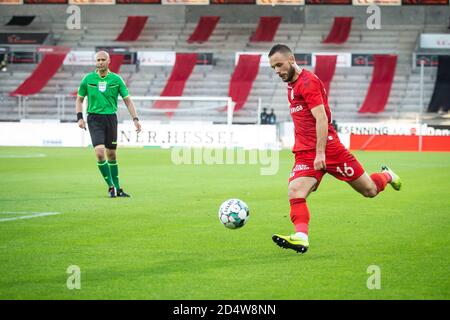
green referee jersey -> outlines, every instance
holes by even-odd
[[[103,114],[115,114],[117,110],[118,95],[120,94],[123,99],[129,96],[128,88],[120,76],[112,72],[108,71],[107,75],[103,78],[95,71],[86,75],[83,79],[78,90],[78,96],[83,97],[88,97],[88,106],[87,111],[88,113]]]

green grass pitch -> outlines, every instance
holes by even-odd
[[[0,149],[0,219],[22,216],[10,212],[60,212],[58,215],[0,222],[0,299],[450,299],[450,153],[385,153],[354,152],[368,172],[378,171],[381,164],[388,164],[401,176],[404,184],[402,191],[396,192],[390,187],[375,199],[365,199],[344,183],[329,176],[325,177],[318,192],[312,193],[308,202],[311,213],[310,232],[310,250],[304,256],[278,247],[271,240],[272,233],[292,233],[287,196],[287,178],[293,163],[293,155],[288,151],[281,152],[278,175],[262,176],[258,165],[175,165],[171,163],[170,150],[152,149],[118,149],[118,159],[122,186],[133,198],[107,199],[106,187],[99,174],[92,149],[70,148],[4,148]],[[235,197],[244,200],[250,207],[250,220],[241,230],[228,230],[220,224],[216,211],[223,201]],[[65,272],[70,265],[80,266],[81,274],[81,289],[68,290],[66,283],[70,274]],[[368,268],[373,264],[381,269],[381,288],[373,290],[367,288]]]

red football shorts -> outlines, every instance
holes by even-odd
[[[326,166],[326,170],[314,170],[314,163],[316,152],[315,150],[311,150],[295,152],[295,163],[292,169],[289,181],[290,182],[295,179],[301,177],[315,177],[317,181],[316,190],[319,185],[325,173],[329,173],[338,179],[349,182],[357,179],[366,172],[356,158],[339,142],[331,143],[327,145],[325,154]]]

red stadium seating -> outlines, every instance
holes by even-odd
[[[197,58],[197,53],[176,53],[176,61],[170,76],[160,96],[182,96],[183,92],[186,82],[191,74],[196,64]],[[178,107],[180,101],[165,101],[159,100],[154,103],[153,107],[161,109],[173,108],[174,109]],[[173,114],[173,112],[168,112],[167,114],[170,118]]]
[[[207,41],[214,30],[217,24],[220,19],[220,16],[202,16],[199,21],[194,31],[190,36],[188,40],[187,39],[188,43],[199,42],[197,43],[202,43]]]
[[[326,90],[328,97],[329,95],[329,88],[335,72],[337,57],[336,55],[317,55],[316,58],[315,73],[318,77],[323,83]]]
[[[147,21],[148,17],[144,16],[129,16],[125,25],[121,33],[116,39],[116,41],[136,41],[141,33]]]
[[[397,60],[397,55],[374,55],[374,68],[370,85],[364,101],[358,112],[361,113],[378,113],[383,112],[388,100],[396,68]]]
[[[326,43],[341,44],[346,42],[349,36],[351,28],[352,21],[353,17],[335,17],[334,22],[330,31],[327,37],[322,43]]]
[[[116,73],[120,73],[120,68],[123,63],[125,55],[123,54],[110,54],[110,59],[111,61],[109,65],[109,70],[112,72]]]
[[[62,64],[68,52],[69,48],[58,48],[58,51],[45,53],[42,60],[30,76],[22,82],[18,88],[13,92],[10,93],[11,96],[21,95],[25,96],[35,94],[41,91],[58,70]]]
[[[281,17],[277,17],[273,16],[275,17],[260,17],[258,26],[256,32],[251,36],[250,41],[253,42],[270,42],[274,40],[274,38],[282,19]]]
[[[257,76],[259,70],[259,66],[261,57],[260,55],[240,55],[238,63],[235,69],[231,78],[229,90],[229,95],[236,104],[235,105],[234,111],[240,110],[244,105],[250,93],[253,83]]]

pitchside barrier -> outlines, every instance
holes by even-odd
[[[253,124],[243,125],[233,124],[233,101],[228,97],[150,97],[133,97],[142,123],[142,133],[136,133],[133,122],[129,120],[120,122],[118,128],[118,143],[122,146],[171,148],[169,147],[192,147],[266,149],[292,148],[294,141],[293,122],[285,122],[274,125],[259,125],[259,115],[261,108],[261,101],[254,107]],[[419,122],[409,123],[395,121],[393,122],[351,123],[338,122],[338,133],[344,145],[353,150],[420,151],[450,151],[450,131],[435,129]],[[74,102],[67,104],[64,99],[58,98],[60,105],[55,120],[37,120],[23,119],[19,122],[0,122],[0,146],[57,146],[72,147],[89,146],[91,142],[89,132],[79,129],[75,122],[60,123],[60,116],[72,114],[75,119]],[[131,119],[124,103],[119,101],[119,119]],[[23,115],[27,115],[29,107],[21,105],[19,109]],[[145,119],[157,119],[156,114],[165,121]],[[179,116],[175,118],[184,120],[173,120],[174,114]],[[86,113],[86,98],[83,111]]]
[[[343,144],[348,148],[352,150],[377,151],[443,151],[450,152],[450,130],[446,129],[436,129],[425,124],[414,123],[394,122],[356,123],[343,123],[337,123],[339,137]],[[287,122],[280,125],[280,139],[282,148],[292,148],[294,143],[293,126],[292,122]]]
[[[118,124],[118,145],[134,147],[159,147],[163,148],[178,147],[230,148],[259,149],[279,149],[276,125],[232,125],[222,124],[175,122],[162,124],[157,122],[147,121],[142,121],[142,131],[138,134],[132,121],[125,121]],[[34,146],[83,147],[91,145],[90,133],[79,128],[75,122],[67,123],[62,123],[57,120],[24,120],[20,122],[0,122],[0,146]]]
[[[143,120],[142,125],[142,132],[137,134],[132,120],[119,123],[118,130],[118,142],[119,146],[142,147],[159,147],[163,148],[180,147],[233,148],[256,149],[288,149],[292,148],[294,136],[292,123],[288,122],[277,125],[239,125],[213,124],[205,122],[176,122],[164,123]],[[450,151],[450,135],[449,130],[439,130],[422,124],[422,135],[417,124],[397,124],[373,123],[369,124],[353,123],[343,123],[338,125],[338,131],[340,138],[344,145],[352,150],[403,151]],[[18,122],[0,122],[0,146],[46,146],[83,147],[91,145],[90,132],[79,129],[75,122],[62,123],[57,120],[25,120]]]
[[[252,149],[279,149],[279,144],[277,136],[277,129],[275,125],[259,125],[260,99],[251,114],[252,124],[242,125],[233,124],[234,103],[230,97],[177,97],[136,96],[132,97],[141,120],[142,132],[136,133],[134,125],[123,101],[119,99],[119,109],[118,144],[122,146],[147,147],[159,147],[163,148],[178,147],[236,148]],[[57,112],[51,114],[54,119],[48,120],[26,119],[35,106],[27,105],[37,97],[20,97],[19,109],[22,121],[18,122],[0,122],[0,145],[7,146],[61,146],[68,147],[89,146],[91,142],[89,132],[79,128],[75,122],[75,104],[73,99],[69,104],[65,96],[52,97],[58,101]],[[84,99],[83,107],[84,119],[86,119],[87,99]],[[66,119],[69,114],[72,121],[63,123],[60,119]],[[120,119],[130,119],[125,121]]]

